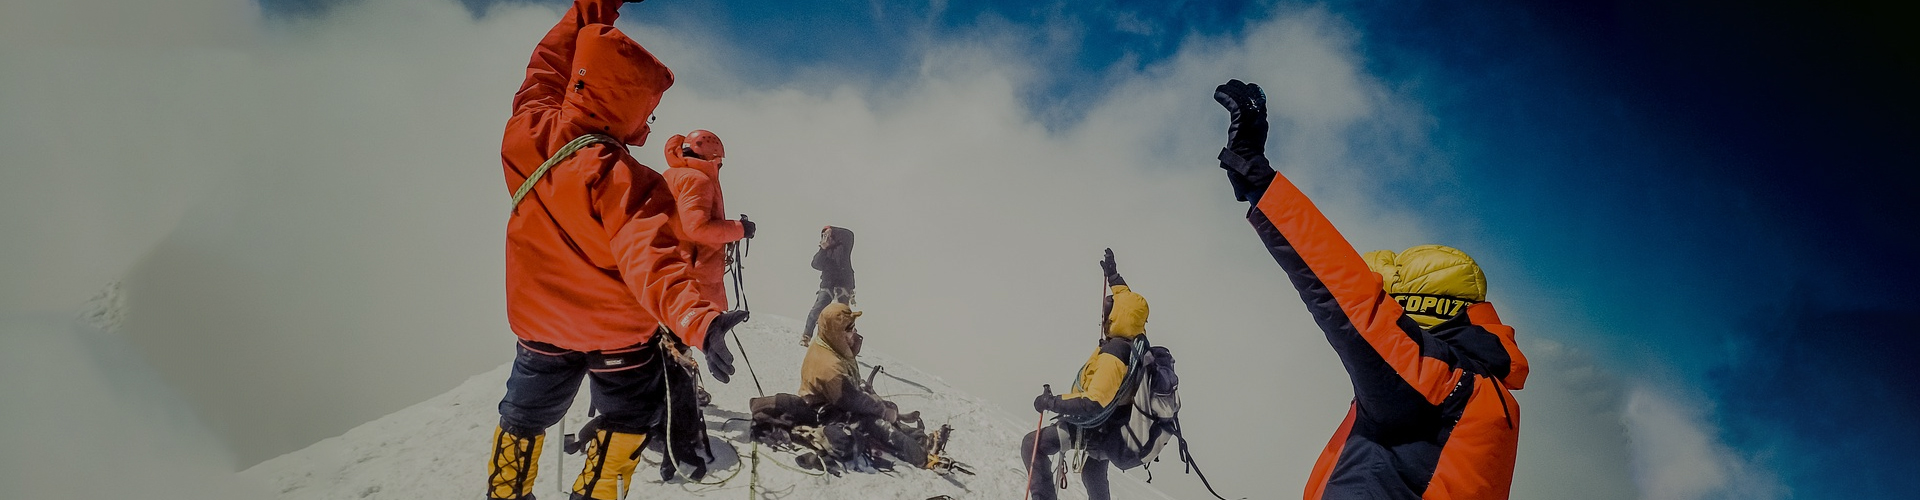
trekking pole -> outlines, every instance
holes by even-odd
[[[1036,429],[1033,434],[1034,442],[1031,448],[1028,461],[1026,465],[1027,473],[1026,489],[1023,499],[1031,499],[1033,480],[1033,467],[1038,455],[1037,450],[1042,437],[1040,433],[1043,428],[1045,419],[1045,412],[1041,411],[1036,422]],[[1050,384],[1043,384],[1043,393],[1051,393]]]

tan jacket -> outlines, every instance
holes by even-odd
[[[816,334],[808,348],[808,352],[803,362],[800,393],[801,397],[818,396],[829,403],[838,403],[843,397],[846,388],[858,380],[853,328],[855,319],[862,313],[852,311],[848,305],[841,303],[833,303],[824,308],[818,318]]]

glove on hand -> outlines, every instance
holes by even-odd
[[[1268,132],[1266,97],[1258,85],[1242,82],[1236,79],[1217,87],[1213,98],[1230,112],[1230,124],[1228,134],[1228,149],[1244,158],[1250,159],[1255,156],[1263,155]]]
[[[756,230],[756,224],[743,216],[739,221],[743,230],[743,239],[749,239],[753,238]]]
[[[1100,264],[1103,271],[1103,275],[1106,279],[1109,286],[1118,285],[1125,285],[1124,280],[1117,273],[1117,266],[1112,249],[1105,249],[1104,257]]]
[[[1043,385],[1043,393],[1034,399],[1034,407],[1037,412],[1045,412],[1050,411],[1060,398],[1051,393],[1050,385]]]
[[[726,344],[725,337],[731,329],[747,319],[749,312],[744,310],[723,312],[710,323],[702,350],[705,354],[709,372],[716,380],[727,384],[735,370],[733,364],[734,358]]]
[[[1217,87],[1213,98],[1231,113],[1227,147],[1220,154],[1221,167],[1227,170],[1237,200],[1246,201],[1251,197],[1257,200],[1275,175],[1263,153],[1268,133],[1266,97],[1258,85],[1242,82],[1236,79]]]

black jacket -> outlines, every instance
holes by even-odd
[[[819,250],[813,258],[812,267],[821,272],[821,289],[842,288],[855,289],[855,277],[851,262],[851,254],[854,241],[854,233],[846,228],[830,227],[830,246]]]

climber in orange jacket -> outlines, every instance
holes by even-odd
[[[1501,324],[1492,304],[1486,301],[1486,279],[1480,267],[1462,251],[1438,245],[1420,245],[1399,253],[1381,250],[1361,255],[1299,189],[1272,168],[1264,154],[1267,134],[1266,98],[1258,86],[1233,80],[1216,88],[1215,99],[1230,111],[1229,145],[1218,156],[1238,199],[1253,202],[1247,216],[1260,240],[1287,274],[1348,372],[1354,393],[1350,411],[1316,462],[1303,495],[1307,499],[1428,499],[1487,500],[1508,498],[1517,452],[1520,418],[1519,404],[1509,392],[1523,388],[1529,369],[1511,327]]]
[[[737,220],[726,220],[724,199],[719,181],[719,172],[725,156],[724,146],[716,134],[705,130],[696,130],[685,136],[676,135],[666,140],[665,157],[669,167],[664,174],[677,205],[677,223],[674,227],[674,234],[680,238],[688,260],[693,263],[693,274],[700,284],[703,298],[724,309],[728,304],[724,279],[727,267],[726,244],[752,237],[755,231],[755,223],[744,218]]]
[[[744,311],[727,312],[705,298],[673,232],[677,207],[663,177],[631,157],[626,147],[645,143],[653,110],[674,79],[670,69],[613,25],[623,1],[577,0],[535,48],[504,132],[501,154],[505,184],[514,194],[506,231],[506,293],[508,324],[519,339],[488,466],[488,499],[530,499],[545,429],[561,420],[585,377],[593,381],[593,405],[602,413],[586,443],[587,459],[572,488],[574,498],[614,500],[631,481],[642,434],[660,418],[667,395],[661,366],[668,361],[654,336],[662,331],[705,351],[709,370],[724,383],[733,372],[732,356],[725,346],[724,334],[747,317]]]

